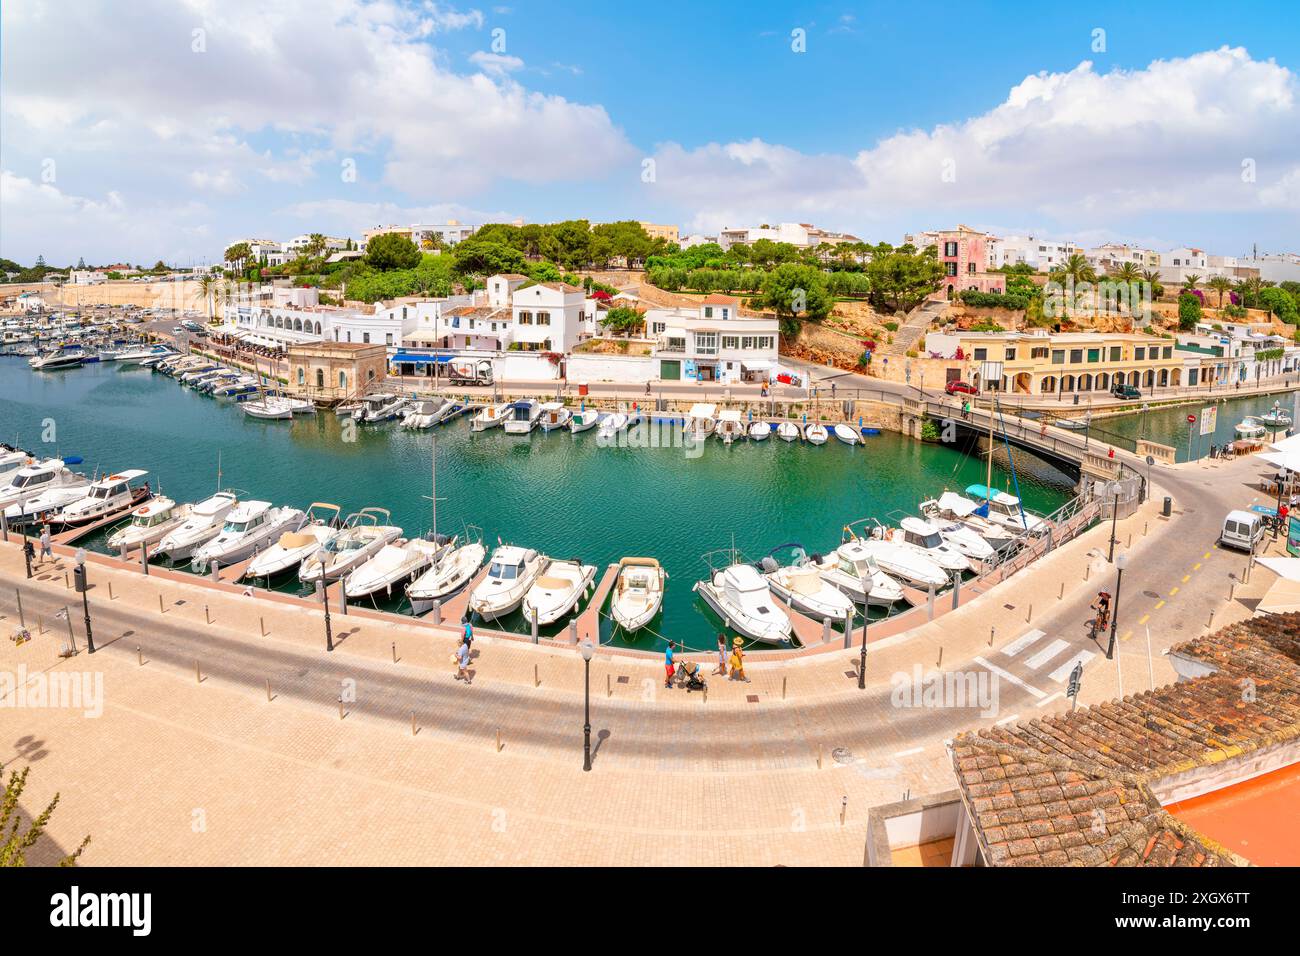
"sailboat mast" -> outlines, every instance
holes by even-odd
[[[990,402],[988,411],[989,419],[988,452],[986,472],[986,502],[991,499],[991,471],[992,457],[994,442],[994,396],[990,393]]]
[[[436,482],[436,432],[431,432],[431,473],[432,527],[432,540],[437,541],[437,505]]]

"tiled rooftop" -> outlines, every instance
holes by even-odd
[[[1069,713],[960,736],[953,743],[951,759],[986,860],[993,865],[1243,865],[1245,861],[1187,827],[1161,808],[1149,785],[1172,774],[1221,763],[1300,737],[1300,613],[1251,619],[1169,649],[1172,657],[1213,670],[1196,678]]]

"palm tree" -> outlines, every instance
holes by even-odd
[[[1132,283],[1138,281],[1141,276],[1140,271],[1134,263],[1126,262],[1121,265],[1113,274],[1114,279],[1126,284]]]
[[[1186,277],[1183,282],[1183,290],[1190,292],[1196,289],[1201,280],[1200,275],[1192,274]]]
[[[214,276],[209,272],[205,272],[199,280],[204,301],[206,314],[209,322],[212,322],[212,313],[210,293],[214,282]]]
[[[1231,282],[1226,276],[1214,276],[1207,283],[1209,287],[1218,292],[1218,305],[1221,310],[1225,293],[1233,287]]]

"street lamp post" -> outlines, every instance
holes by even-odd
[[[88,651],[92,655],[95,651],[95,646],[93,642],[92,624],[88,605],[86,571],[86,552],[84,548],[78,549],[75,555],[75,568],[74,573],[76,589],[82,593],[84,618]]]
[[[334,648],[332,640],[332,633],[328,594],[328,584],[325,569],[330,554],[322,547],[316,552],[315,557],[320,569],[320,579],[324,617],[327,652],[332,652]]]
[[[1129,556],[1126,552],[1120,554],[1115,560],[1115,564],[1117,571],[1114,608],[1112,614],[1111,626],[1107,652],[1107,660],[1114,658],[1119,609],[1120,593],[1123,572],[1127,566]]]
[[[1117,519],[1119,499],[1122,487],[1118,481],[1114,481],[1111,486],[1113,493],[1112,520],[1112,528],[1110,540],[1108,561],[1114,564],[1115,558],[1114,554],[1116,541]]]
[[[864,605],[858,681],[858,689],[865,689],[865,672],[869,614],[869,606],[870,586],[868,578],[863,578]],[[846,627],[851,627],[851,616],[846,622]]]
[[[590,737],[591,733],[590,714],[590,662],[595,650],[589,639],[581,644],[580,649],[584,664],[584,760],[583,771],[591,771],[591,754]]]

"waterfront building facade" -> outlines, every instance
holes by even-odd
[[[357,343],[318,342],[289,345],[287,355],[290,372],[286,389],[289,394],[319,401],[342,401],[361,393],[386,377],[388,354],[385,346]]]
[[[697,308],[651,309],[645,313],[646,333],[654,343],[652,350],[660,380],[690,380],[731,384],[749,381],[769,381],[778,369],[779,322],[776,318],[742,313],[739,298],[712,293],[703,299]]]

